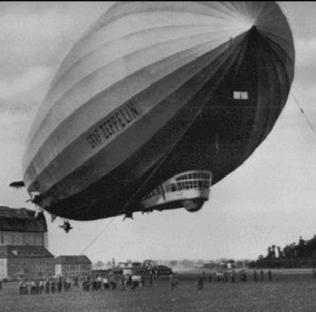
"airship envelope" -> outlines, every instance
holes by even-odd
[[[38,112],[28,138],[23,161],[24,180],[29,194],[36,194],[36,203],[44,209],[61,217],[79,220],[99,219],[141,210],[140,201],[156,187],[184,172],[211,172],[213,185],[241,165],[267,136],[273,127],[287,100],[294,73],[294,48],[292,35],[287,20],[278,5],[272,2],[117,2],[82,35],[63,61]]]

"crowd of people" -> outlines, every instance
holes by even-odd
[[[258,274],[257,270],[255,270],[254,269],[252,273],[244,270],[239,271],[238,274],[235,270],[229,271],[210,273],[207,278],[205,273],[202,273],[199,277],[196,286],[198,290],[202,290],[204,286],[204,282],[208,279],[208,283],[219,282],[229,283],[228,282],[234,283],[239,281],[242,282],[246,282],[251,280],[251,277],[254,282],[262,281],[260,282],[262,282],[266,280],[268,281],[272,281],[272,271],[268,269],[267,273],[262,270],[261,269]]]
[[[24,295],[47,294],[51,294],[65,292],[75,288],[81,289],[84,291],[93,291],[110,290],[114,290],[118,288],[121,290],[127,290],[134,289],[139,286],[141,287],[145,286],[145,277],[140,275],[125,275],[117,276],[113,274],[108,274],[110,275],[104,277],[100,276],[93,278],[89,276],[78,279],[80,278],[69,279],[71,278],[56,277],[48,279],[37,279],[23,280],[23,279],[19,281],[19,291],[20,295]],[[153,283],[153,277],[149,275],[148,280],[148,284],[150,287]]]
[[[19,291],[20,295],[24,295],[31,294],[31,295],[40,294],[60,293],[63,291],[69,291],[73,283],[75,286],[75,282],[72,283],[69,279],[64,279],[61,277],[58,278],[43,279],[33,280],[23,280],[23,279],[19,281]]]
[[[121,290],[135,289],[138,286],[144,286],[145,282],[145,278],[139,275],[123,275],[118,278],[112,275],[108,275],[110,276],[104,277],[98,276],[97,278],[93,279],[91,277],[87,277],[83,280],[82,284],[82,288],[84,291],[88,291],[109,290],[115,290],[119,285]]]
[[[123,291],[126,290],[130,290],[147,285],[152,286],[155,278],[152,274],[145,276],[135,274],[133,275],[122,275],[118,276],[112,273],[111,273],[106,276],[97,276],[95,279],[89,276],[79,279],[80,278],[69,279],[71,278],[56,277],[47,279],[29,280],[20,280],[19,285],[19,291],[20,295],[52,294],[57,293],[66,292],[74,288],[82,289],[84,291],[93,291],[112,290],[119,289]],[[272,281],[272,274],[271,270],[266,271],[260,270],[247,271],[243,270],[238,272],[231,270],[232,271],[215,272],[207,274],[203,272],[198,278],[196,284],[196,288],[201,291],[204,287],[205,282],[212,283],[244,282],[251,281],[257,282],[262,281]],[[176,272],[169,275],[170,290],[174,290],[178,286],[179,282]]]

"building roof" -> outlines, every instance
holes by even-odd
[[[10,245],[6,246],[0,246],[0,258],[52,258],[54,257],[47,249],[42,246],[17,246]]]
[[[0,231],[8,231],[31,232],[47,232],[47,225],[45,217],[43,214],[39,214],[39,216],[35,219],[35,212],[24,208],[17,209],[11,208],[4,206],[0,206]]]
[[[63,255],[55,258],[55,264],[90,264],[92,263],[88,257],[84,255],[74,255],[76,256],[70,255],[72,256],[67,255]]]

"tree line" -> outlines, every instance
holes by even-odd
[[[275,245],[268,246],[266,255],[260,255],[256,261],[251,261],[249,264],[250,267],[265,268],[277,268],[308,267],[316,267],[316,234],[314,237],[308,240],[304,240],[301,236],[298,240],[298,242],[294,242],[287,245],[283,248],[282,247]]]

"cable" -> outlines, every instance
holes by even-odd
[[[89,242],[87,246],[83,249],[81,249],[83,250],[79,253],[82,254],[94,244],[97,240],[105,231],[113,222],[115,219],[115,217],[113,217],[98,234]]]
[[[305,119],[312,131],[316,134],[316,130],[311,122],[305,113],[302,107],[299,103],[293,92],[291,92],[291,94],[302,115],[303,115]]]

